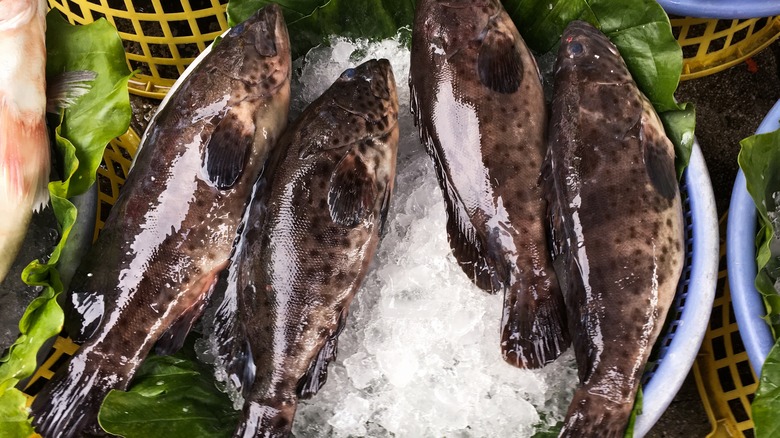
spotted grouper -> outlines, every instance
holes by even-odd
[[[545,169],[545,192],[549,199],[556,237],[566,273],[565,296],[581,384],[575,393],[561,432],[562,437],[623,437],[644,367],[673,300],[683,264],[683,223],[680,197],[674,162],[675,152],[652,105],[637,87],[617,49],[602,33],[587,23],[574,21],[564,31],[555,68],[554,92],[550,129],[550,147]]]
[[[219,272],[226,267],[237,236],[238,227],[258,175],[287,122],[291,65],[288,33],[279,7],[271,4],[231,30],[183,81],[148,129],[128,178],[99,238],[74,276],[68,304],[69,334],[84,345],[40,392],[32,405],[34,429],[45,438],[83,436],[86,430],[96,430],[96,414],[106,394],[112,389],[126,389],[132,377],[156,342],[160,353],[176,350],[203,309]]]
[[[285,133],[258,184],[236,254],[237,317],[235,342],[248,353],[242,420],[234,436],[249,437],[279,437],[289,435],[299,398],[313,395],[324,383],[329,362],[335,357],[338,336],[344,327],[349,306],[366,274],[377,247],[380,230],[384,224],[394,184],[398,137],[398,104],[392,71],[388,60],[371,60],[353,69],[347,69],[322,96],[309,105],[302,115]]]
[[[538,182],[544,156],[547,122],[547,113],[538,69],[535,61],[510,18],[498,0],[419,0],[413,30],[410,78],[412,108],[422,141],[433,160],[446,205],[448,238],[454,255],[463,270],[481,288],[491,292],[504,291],[504,305],[501,328],[501,350],[506,361],[519,367],[538,368],[555,359],[569,344],[563,299],[551,260],[545,223],[546,207]]]

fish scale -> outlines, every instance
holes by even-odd
[[[157,342],[157,352],[168,353],[176,350],[203,309],[219,273],[227,266],[240,220],[257,177],[273,145],[286,124],[289,104],[290,58],[288,34],[279,7],[272,5],[257,12],[254,16],[228,33],[186,78],[149,127],[121,193],[99,237],[74,276],[66,308],[68,334],[84,344],[72,359],[45,385],[32,404],[33,422],[37,432],[46,438],[80,436],[87,430],[100,430],[95,415],[110,389],[126,389],[139,365]]]
[[[448,215],[447,230],[451,248],[463,271],[481,288],[490,292],[504,291],[504,308],[502,318],[501,350],[506,361],[519,367],[538,368],[554,360],[569,344],[563,300],[549,254],[545,215],[547,210],[538,182],[544,156],[547,114],[537,65],[509,16],[497,0],[461,1],[418,1],[413,29],[410,80],[412,108],[422,141],[434,162]]]
[[[567,279],[564,290],[581,385],[575,393],[561,432],[562,437],[592,436],[623,437],[644,367],[673,300],[683,263],[682,209],[674,164],[674,148],[652,106],[635,84],[618,51],[604,35],[587,23],[575,21],[564,32],[556,64],[549,148],[545,171],[545,191],[551,207],[562,263],[558,266],[566,271],[558,277]]]

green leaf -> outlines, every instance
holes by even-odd
[[[758,275],[756,281],[756,287],[763,295],[770,311],[770,315],[777,315],[780,311],[780,303],[774,287],[774,282],[780,275],[780,248],[773,248],[778,231],[770,216],[770,212],[778,212],[778,206],[775,201],[774,193],[780,192],[780,161],[780,130],[768,133],[755,135],[742,140],[738,161],[746,180],[746,188],[754,202],[758,212],[760,226],[756,241],[757,249],[757,263]]]
[[[218,390],[208,369],[196,362],[181,355],[169,356],[152,356],[146,359],[133,380],[134,384],[128,392],[111,390],[101,407],[98,418],[101,427],[108,432],[129,438],[155,436],[198,438],[232,436],[239,418],[239,412],[232,409],[232,405],[227,395]]]
[[[760,226],[756,237],[757,259],[757,274],[755,285],[758,291],[762,294],[768,313],[765,318],[772,328],[776,338],[780,324],[780,297],[774,287],[775,282],[780,276],[780,246],[777,239],[779,222],[777,217],[778,207],[775,196],[780,190],[780,130],[768,133],[755,135],[742,140],[738,161],[746,180],[746,187],[754,202],[758,212]],[[768,437],[777,436],[780,431],[780,422],[777,415],[780,410],[780,392],[777,387],[780,382],[780,346],[776,342],[765,361],[756,395],[751,405],[756,437]]]
[[[282,8],[291,38],[293,59],[305,55],[309,49],[327,41],[328,37],[335,35],[346,37],[374,40],[395,36],[401,28],[411,26],[413,20],[415,4],[414,0],[363,0],[359,1],[343,0],[279,0],[275,1],[261,0],[231,0],[227,6],[228,21],[231,26],[246,20],[256,11],[270,3],[277,3]]]
[[[688,166],[689,162],[694,140],[695,118],[695,110],[693,104],[689,103],[683,103],[680,110],[674,110],[660,113],[659,116],[664,126],[667,135],[675,146],[675,163],[678,179],[682,176],[683,170]]]
[[[633,438],[634,434],[634,429],[637,417],[642,414],[643,398],[643,391],[641,385],[638,389],[635,399],[634,406],[630,415],[629,419],[628,424],[625,431],[624,438]]]
[[[96,171],[102,159],[103,150],[109,141],[127,131],[132,116],[126,84],[131,76],[124,57],[124,50],[115,28],[103,18],[87,26],[73,26],[67,23],[59,13],[49,13],[47,17],[47,76],[51,77],[66,71],[89,70],[98,73],[90,91],[79,100],[78,104],[66,110],[59,134],[73,143],[78,166],[70,179],[55,187],[64,198],[85,192],[96,179]]]
[[[86,26],[73,26],[67,23],[58,12],[52,11],[47,16],[47,78],[66,71],[89,70],[98,73],[90,91],[62,113],[59,126],[54,129],[57,152],[63,162],[60,170],[63,180],[48,183],[52,207],[61,229],[61,239],[46,264],[34,260],[23,271],[22,278],[28,285],[41,286],[44,290],[27,308],[19,324],[20,336],[0,362],[0,413],[26,413],[24,395],[13,387],[36,370],[36,355],[45,341],[61,332],[64,316],[55,298],[63,289],[56,266],[77,217],[77,211],[68,198],[86,192],[93,183],[106,145],[111,139],[123,134],[128,128],[131,115],[127,85],[130,74],[125,62],[123,45],[116,30],[103,19]],[[29,422],[0,422],[0,436],[28,436],[29,434],[18,435]]]
[[[28,418],[27,408],[25,407],[26,397],[21,391],[14,389],[3,392],[0,396],[0,431],[2,431],[2,436],[7,437],[13,437],[26,438],[33,434],[33,430],[31,422]]]
[[[766,438],[780,436],[780,422],[778,418],[778,412],[780,412],[780,342],[776,342],[767,357],[763,366],[758,388],[751,407],[754,426],[754,430],[756,438]]]

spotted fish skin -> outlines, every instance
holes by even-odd
[[[462,269],[479,287],[493,293],[504,290],[504,306],[501,328],[501,349],[506,362],[525,368],[538,368],[554,360],[569,344],[563,299],[551,260],[545,218],[547,207],[538,183],[545,152],[547,114],[537,64],[499,0],[419,0],[413,30],[410,78],[412,108],[422,141],[434,161],[448,216],[447,229],[450,245]]]
[[[398,136],[398,105],[394,78],[388,60],[371,60],[353,69],[347,69],[321,97],[308,106],[297,122],[286,131],[278,147],[278,155],[262,178],[248,213],[249,217],[236,258],[239,339],[246,339],[256,371],[254,382],[247,382],[243,419],[234,436],[285,436],[289,434],[299,397],[308,397],[317,391],[325,381],[328,363],[335,357],[337,338],[345,323],[348,307],[364,278],[377,247],[380,229],[384,223],[394,182]]]
[[[259,11],[247,21],[234,27],[184,81],[149,126],[134,165],[100,236],[75,275],[68,303],[69,334],[85,344],[42,390],[32,405],[33,426],[45,438],[81,436],[88,430],[99,430],[95,417],[105,395],[112,389],[126,389],[133,375],[156,342],[160,352],[174,351],[202,310],[219,272],[226,267],[237,233],[237,229],[254,184],[269,153],[287,123],[291,64],[288,35],[280,8],[274,4]]]
[[[561,432],[562,437],[623,437],[646,362],[673,300],[683,265],[683,223],[680,197],[674,162],[674,148],[651,104],[637,87],[617,49],[602,33],[587,23],[575,21],[564,32],[556,64],[550,132],[550,147],[545,173],[552,214],[566,271],[565,294],[581,384],[575,393]]]

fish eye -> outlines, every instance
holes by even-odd
[[[229,33],[231,35],[237,35],[244,31],[245,24],[242,22],[233,27]]]
[[[354,68],[349,68],[342,73],[341,77],[344,79],[353,79],[355,76],[356,72]]]
[[[576,41],[575,41],[571,43],[570,43],[567,49],[570,56],[577,56],[582,54],[584,50],[584,48],[582,44]]]

